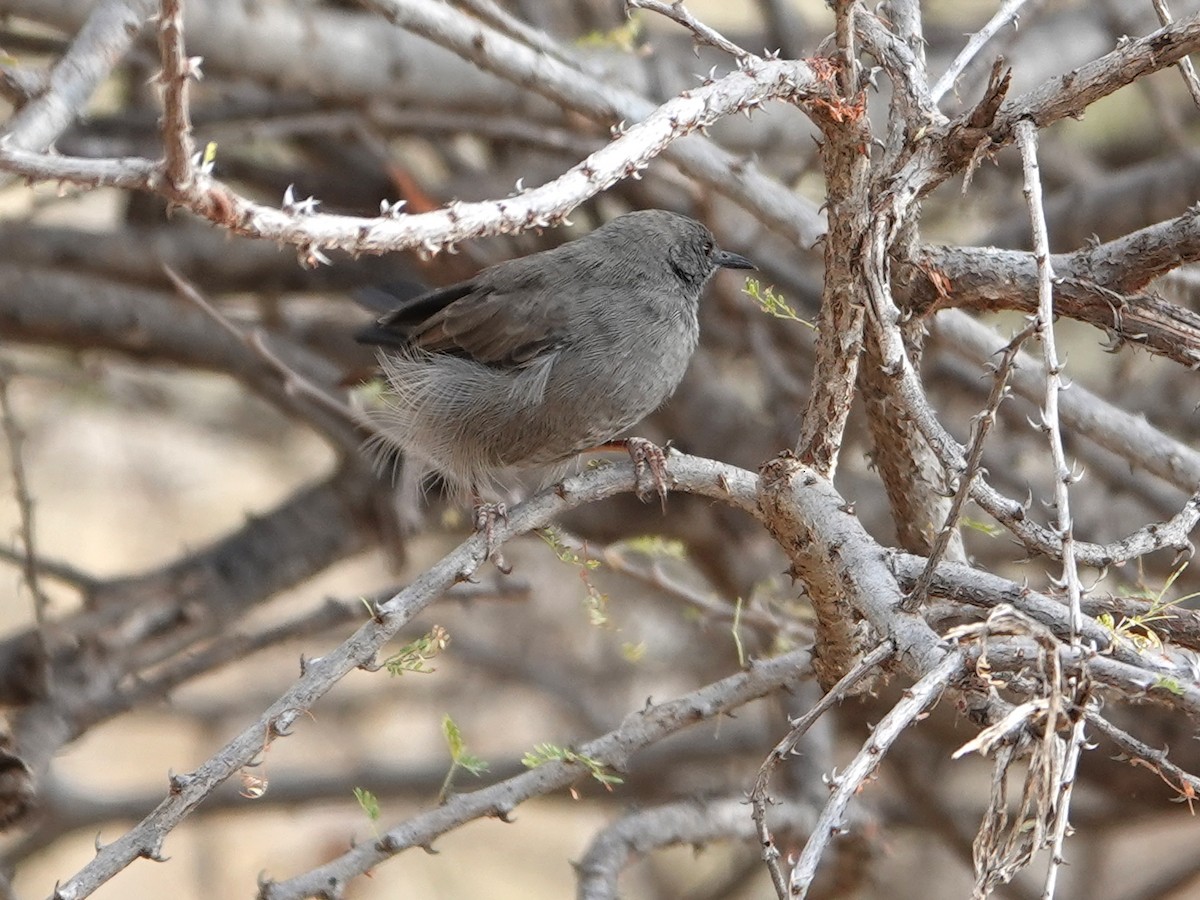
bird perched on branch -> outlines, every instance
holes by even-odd
[[[698,340],[698,305],[704,286],[718,268],[754,268],[745,257],[718,249],[709,228],[690,218],[660,209],[629,213],[572,242],[484,269],[475,278],[405,300],[358,335],[359,341],[380,346],[379,357],[387,382],[383,405],[366,414],[377,431],[376,444],[403,450],[406,469],[415,464],[419,475],[437,472],[457,491],[476,500],[496,492],[507,471],[552,467],[555,473],[582,451],[606,446],[669,398],[681,381]],[[625,442],[640,470],[649,462],[660,496],[665,496],[661,452],[645,441]]]

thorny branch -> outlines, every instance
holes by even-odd
[[[13,373],[0,363],[0,426],[8,452],[14,494],[19,515],[20,559],[24,581],[32,600],[35,619],[40,630],[48,623],[49,601],[42,588],[35,525],[35,506],[27,478],[24,457],[24,435],[16,416],[10,392],[10,385]]]
[[[750,58],[751,54],[726,38],[714,29],[697,20],[686,8],[681,0],[669,3],[658,0],[626,0],[626,10],[643,9],[657,13],[675,21],[693,33],[697,41],[714,47],[740,60]]]
[[[457,797],[444,806],[411,819],[382,835],[377,843],[356,848],[329,863],[287,881],[263,883],[260,892],[260,900],[283,900],[312,896],[315,891],[341,888],[350,878],[366,872],[388,858],[407,849],[430,846],[435,837],[463,822],[488,815],[505,821],[522,800],[566,787],[587,773],[582,764],[569,762],[549,762],[497,785]],[[689,725],[736,708],[780,686],[794,683],[802,677],[808,654],[803,649],[754,665],[748,670],[667,703],[646,708],[629,716],[620,728],[579,746],[578,756],[622,772],[633,754],[648,744]]]
[[[253,723],[195,771],[172,777],[168,797],[143,821],[115,841],[100,848],[95,859],[56,889],[56,898],[81,898],[87,896],[136,859],[160,857],[165,836],[214,789],[254,760],[266,744],[286,735],[314,702],[330,690],[349,672],[371,664],[382,646],[413,617],[460,580],[467,579],[487,560],[486,538],[477,534],[428,570],[404,590],[371,610],[373,618],[334,650],[304,664],[301,677]],[[543,525],[566,509],[610,495],[635,489],[632,465],[594,471],[563,483],[561,490],[544,493],[511,512],[507,520],[497,524],[495,539],[501,541]],[[690,471],[683,457],[673,457],[669,470],[677,489],[693,488],[715,498],[726,498],[744,505],[752,503],[752,481],[747,473],[697,460],[699,467]],[[795,660],[789,658],[782,663],[778,659],[766,664],[774,672],[777,664],[789,679],[795,675]],[[579,773],[567,766],[559,771],[565,785]],[[489,802],[476,816],[494,808]]]
[[[486,0],[459,0],[468,13],[420,0],[376,0],[380,16],[572,114],[532,145],[556,154],[534,187],[503,196],[491,183],[474,203],[416,184],[413,212],[387,200],[373,218],[320,212],[317,199],[288,187],[278,208],[263,203],[235,177],[217,179],[208,150],[197,156],[192,125],[200,66],[181,0],[162,0],[156,22],[162,91],[161,160],[101,146],[100,154],[48,152],[131,45],[151,3],[98,3],[45,78],[0,70],[5,93],[23,103],[0,136],[0,169],[33,180],[142,192],[236,234],[294,245],[310,266],[328,262],[328,253],[440,252],[470,238],[547,229],[602,193],[636,203],[679,204],[682,184],[712,192],[695,205],[731,232],[752,218],[763,266],[802,293],[809,249],[827,226],[801,188],[809,173],[768,141],[741,158],[703,135],[734,113],[791,105],[818,126],[828,220],[816,351],[785,331],[770,334],[784,382],[802,384],[817,358],[801,440],[806,459],[775,458],[758,479],[743,468],[674,453],[668,461],[673,487],[749,515],[787,558],[816,620],[778,597],[751,612],[608,551],[613,567],[716,621],[752,624],[767,642],[817,641],[746,665],[671,703],[650,704],[569,758],[538,767],[392,824],[380,838],[286,881],[262,883],[262,897],[338,896],[353,877],[482,815],[506,818],[519,802],[572,784],[594,766],[623,772],[632,754],[697,721],[709,720],[814,673],[830,690],[775,743],[738,825],[735,804],[673,805],[623,820],[594,845],[585,882],[610,891],[649,822],[673,822],[667,843],[748,834],[751,816],[777,896],[804,896],[856,797],[905,732],[945,695],[968,706],[983,729],[966,748],[996,751],[993,788],[976,848],[981,887],[1012,876],[1037,846],[1052,849],[1043,896],[1055,894],[1085,720],[1191,801],[1197,778],[1098,715],[1093,698],[1129,703],[1152,699],[1166,715],[1200,716],[1200,625],[1165,598],[1086,597],[1078,567],[1148,561],[1157,549],[1187,550],[1200,514],[1200,457],[1179,437],[1063,381],[1054,317],[1073,317],[1186,367],[1200,358],[1200,328],[1189,311],[1137,290],[1200,256],[1195,210],[1162,214],[1139,231],[1065,255],[1051,256],[1037,155],[1038,132],[1151,72],[1177,64],[1196,97],[1187,55],[1200,47],[1200,15],[1172,21],[1164,3],[1154,0],[1161,27],[1014,97],[1001,67],[978,105],[950,121],[936,104],[1023,5],[1009,0],[962,46],[930,89],[919,4],[890,3],[886,15],[858,2],[835,2],[835,35],[800,61],[751,54],[677,3],[628,0],[683,26],[694,40],[732,56],[736,70],[653,100],[605,67]],[[23,271],[18,258],[2,267],[4,338],[232,372],[253,391],[331,439],[342,468],[334,478],[360,499],[369,490],[352,462],[358,436],[338,390],[338,369],[314,351],[298,366],[273,351],[286,316],[268,308],[245,330],[169,268],[166,276],[204,315],[196,336],[185,314],[157,315],[162,297],[121,282],[72,306],[72,271]],[[482,539],[474,536],[394,596],[369,605],[366,625],[316,660],[262,714],[191,774],[174,776],[160,806],[55,890],[56,898],[85,897],[137,858],[161,859],[168,833],[217,787],[253,761],[355,668],[371,668],[386,640],[483,563]],[[48,696],[24,710],[26,722],[54,722],[64,742],[99,721],[252,651],[343,624],[356,607],[343,602],[258,630],[215,635],[213,621],[173,623],[162,646],[129,644],[128,666],[109,666],[71,704]],[[917,525],[938,532],[927,558],[890,551],[860,520],[847,488],[829,481],[854,446],[848,415],[867,384],[882,385],[879,407],[914,427],[939,470],[910,489],[949,492],[944,519]],[[781,799],[794,830],[811,830],[803,852],[785,878],[767,821],[769,776],[811,724],[886,663],[910,684],[832,787],[815,827],[802,801]],[[918,223],[937,186],[1010,144],[1020,148],[1034,252],[919,246]],[[1115,529],[1123,538],[1076,539],[1087,508],[1082,492],[1068,493],[1067,442],[1085,438],[1191,495],[1168,521]],[[1028,311],[1033,324],[1006,346],[965,447],[928,391],[922,332],[932,319],[955,353],[977,363],[991,359],[998,337],[951,307]],[[999,442],[996,413],[1009,387],[1039,404],[1053,475],[1050,523],[1038,522],[1015,471],[983,463]],[[992,516],[1031,554],[1061,560],[1063,574],[1038,589],[943,559],[971,500]],[[515,508],[498,529],[502,541],[634,485],[627,465],[587,471]],[[368,115],[369,127],[472,134],[492,149],[512,139],[524,121],[490,119],[472,131],[473,112],[383,109]],[[133,628],[139,583],[79,578],[87,609],[56,624],[84,635],[90,625]],[[23,530],[20,560],[35,596],[39,573],[76,572],[35,558],[31,499],[13,432],[7,431]],[[1007,778],[1024,752],[1031,760],[1021,802],[1037,833],[1007,818]],[[279,128],[317,159],[317,108]],[[320,121],[325,136],[367,126],[344,113]],[[873,136],[868,105],[888,102],[886,141]],[[612,128],[613,140],[578,162],[596,124]],[[1044,344],[1042,366],[1032,366],[1019,345],[1034,330]],[[49,741],[19,764],[40,771],[59,744]],[[436,149],[445,170],[467,167],[445,140]],[[783,442],[754,443],[745,463],[760,462]],[[420,181],[389,158],[392,186]],[[357,536],[327,549],[332,558],[362,547]],[[194,583],[196,553],[179,565],[180,581]],[[799,402],[774,416],[794,431]],[[861,361],[880,366],[883,379],[861,378]],[[882,78],[891,83],[887,100],[867,93]],[[731,542],[736,531],[722,520],[710,530]],[[24,652],[16,638],[2,651],[18,661]],[[264,585],[287,579],[264,564]]]
[[[906,690],[904,695],[874,728],[871,736],[850,764],[841,772],[831,776],[831,795],[799,857],[792,867],[788,880],[788,897],[804,898],[812,884],[822,854],[830,842],[842,832],[845,815],[851,799],[859,793],[877,768],[893,742],[937,701],[951,680],[961,673],[964,661],[960,653],[951,651],[912,687]]]
[[[771,99],[799,96],[818,87],[802,65],[772,59],[757,66],[753,75],[740,70],[664,105],[642,121],[618,132],[614,140],[557,178],[537,188],[521,189],[506,200],[454,204],[446,209],[416,215],[388,214],[372,219],[318,213],[316,198],[297,200],[286,195],[282,208],[267,207],[247,199],[203,172],[196,172],[192,184],[162,183],[158,166],[147,160],[93,160],[48,156],[19,150],[0,142],[0,167],[29,179],[69,182],[89,187],[107,186],[160,193],[171,202],[239,235],[297,244],[313,263],[325,261],[324,251],[339,250],[352,254],[392,252],[408,248],[433,253],[468,239],[560,224],[575,207],[624,178],[639,177],[642,170],[671,143],[736,111],[753,108]]]
[[[1017,142],[1022,155],[1025,193],[1029,209],[1034,241],[1034,251],[1038,264],[1038,312],[1036,318],[1037,333],[1043,348],[1044,370],[1046,374],[1041,426],[1047,437],[1053,474],[1053,508],[1056,514],[1056,529],[1061,538],[1062,578],[1060,584],[1065,590],[1070,617],[1070,644],[1079,647],[1082,626],[1081,599],[1082,592],[1074,549],[1074,527],[1071,514],[1069,485],[1078,480],[1066,463],[1059,412],[1059,393],[1066,388],[1061,377],[1063,366],[1058,357],[1054,332],[1053,278],[1042,198],[1041,176],[1037,156],[1037,133],[1031,122],[1025,121],[1017,126]],[[1083,721],[1075,721],[1065,752],[1058,783],[1052,789],[1058,792],[1050,848],[1050,859],[1042,897],[1053,898],[1060,866],[1063,861],[1063,846],[1068,826],[1068,813],[1084,738]],[[1083,706],[1085,692],[1077,680],[1069,679],[1063,686],[1065,692]]]
[[[889,643],[883,643],[867,654],[828,691],[822,696],[821,700],[804,714],[792,722],[790,731],[774,748],[760,767],[750,797],[757,834],[765,861],[778,897],[782,900],[787,900],[789,893],[788,882],[779,866],[780,854],[766,821],[768,806],[774,803],[768,792],[770,778],[778,764],[794,751],[801,738],[821,716],[836,704],[844,700],[850,690],[877,667],[887,662],[896,651]]]
[[[1028,0],[1005,0],[985,25],[971,36],[967,43],[947,68],[930,90],[930,98],[935,103],[939,102],[945,94],[954,88],[957,79],[993,36],[1011,21],[1016,25],[1019,11]]]
[[[190,189],[193,176],[193,162],[194,144],[191,131],[189,96],[189,80],[200,78],[200,60],[187,58],[183,42],[183,0],[163,0],[157,23],[162,68],[159,77],[163,91],[163,142],[165,150],[164,173],[168,182],[174,190],[184,194]]]
[[[1190,59],[1186,57],[1179,61],[1178,66],[1181,75],[1196,106],[1200,108],[1200,80]],[[1154,8],[1160,22],[1164,26],[1170,24],[1173,20],[1165,0],[1152,0]]]
[[[958,477],[952,502],[932,547],[925,568],[904,602],[904,609],[914,611],[920,608],[928,594],[929,588],[949,544],[950,538],[959,529],[963,511],[974,481],[981,469],[985,442],[996,421],[997,410],[1008,393],[1008,379],[1023,344],[1035,332],[1036,324],[1030,324],[1013,338],[1004,349],[995,368],[992,390],[984,407],[973,419],[973,429],[967,452],[963,473]]]

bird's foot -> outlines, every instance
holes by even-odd
[[[477,533],[484,534],[487,554],[487,559],[493,562],[499,571],[505,574],[510,574],[512,570],[511,566],[506,562],[496,541],[495,528],[498,521],[508,522],[508,511],[506,505],[502,503],[491,503],[477,502],[474,508],[474,526]]]
[[[642,438],[632,437],[623,442],[634,466],[635,480],[635,492],[640,500],[647,501],[652,490],[659,497],[662,508],[665,513],[667,496],[669,488],[666,469],[666,450],[650,441]]]

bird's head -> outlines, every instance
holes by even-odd
[[[703,286],[718,268],[754,269],[754,265],[743,256],[719,248],[711,231],[703,224],[689,217],[663,210],[645,210],[627,214],[614,220],[606,227],[619,232],[623,238],[644,252],[661,256],[667,267],[684,285],[698,288]]]

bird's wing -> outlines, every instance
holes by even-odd
[[[483,289],[467,294],[429,318],[413,333],[413,344],[427,350],[462,354],[482,363],[504,367],[525,367],[561,342],[567,331],[563,311],[536,290],[513,290]]]
[[[370,285],[357,288],[350,294],[358,305],[368,311],[380,316],[394,312],[397,308],[429,293],[429,287],[421,282],[405,279],[397,279],[378,285]]]
[[[413,346],[413,336],[430,317],[457,300],[478,289],[474,281],[466,281],[445,287],[423,292],[412,290],[413,284],[391,285],[364,288],[355,293],[359,304],[384,314],[372,324],[358,331],[354,337],[361,343],[388,347],[405,348]]]
[[[545,292],[538,277],[486,277],[486,273],[480,277],[418,296],[390,312],[358,335],[360,341],[386,346],[409,347],[464,356],[486,364],[504,367],[525,367],[559,343],[568,332],[564,312]]]

